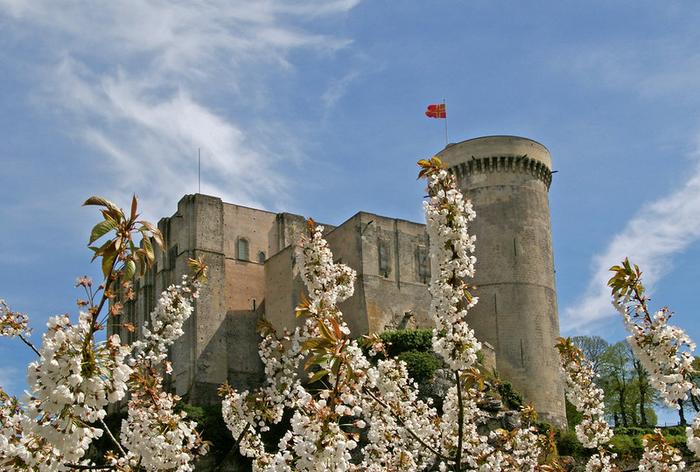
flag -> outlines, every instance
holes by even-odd
[[[446,119],[446,107],[444,103],[442,104],[432,104],[428,105],[426,112],[425,110],[425,115],[430,118],[437,118]]]

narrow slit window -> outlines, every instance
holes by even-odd
[[[249,255],[249,243],[247,239],[243,238],[239,238],[237,242],[237,259],[246,261],[250,260]]]
[[[416,266],[417,278],[420,283],[428,284],[431,275],[430,268],[430,263],[428,249],[424,246],[418,246],[416,249]]]
[[[389,261],[389,251],[388,244],[384,241],[378,241],[378,256],[379,274],[384,277],[388,277],[390,272]]]
[[[257,255],[257,261],[262,264],[263,263],[264,263],[266,259],[266,255],[264,251],[259,251]]]

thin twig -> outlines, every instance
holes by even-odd
[[[108,435],[112,441],[118,448],[124,457],[126,457],[126,453],[120,444],[116,439],[107,425],[104,421],[103,419],[99,419],[100,423],[104,428]]]
[[[241,441],[245,435],[247,433],[250,426],[250,425],[249,421],[244,428],[241,433],[235,441],[234,445],[236,445],[240,444]]]
[[[461,461],[463,442],[463,432],[464,412],[460,377],[459,370],[455,370],[456,386],[457,391],[458,407],[458,444],[456,456],[456,471],[459,472],[461,471]]]
[[[30,341],[20,334],[19,337],[24,343],[28,346],[39,356],[41,356],[40,352],[38,351],[31,341]]]
[[[110,465],[94,466],[87,465],[71,464],[64,464],[64,466],[71,469],[80,470],[104,470],[113,469],[114,467]]]

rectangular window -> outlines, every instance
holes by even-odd
[[[424,246],[418,246],[416,249],[416,264],[417,280],[422,283],[426,284],[429,283],[431,274],[430,267],[430,262],[429,253],[428,249]]]
[[[247,239],[243,238],[239,238],[237,241],[237,259],[247,261],[249,260],[249,243]]]
[[[378,260],[379,274],[384,277],[388,277],[390,272],[389,259],[389,248],[387,242],[379,240],[378,243]]]

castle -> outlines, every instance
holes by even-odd
[[[249,388],[262,381],[262,366],[257,353],[256,323],[263,315],[279,330],[300,324],[293,314],[303,288],[295,263],[293,246],[306,225],[304,217],[288,213],[275,213],[223,202],[220,198],[197,194],[183,196],[174,215],[158,222],[168,249],[157,254],[155,266],[135,282],[136,298],[124,305],[125,319],[140,327],[154,306],[161,291],[188,272],[187,258],[204,256],[209,268],[209,280],[181,337],[171,349],[174,392],[194,403],[216,402],[216,390],[225,380],[237,388]],[[564,389],[554,345],[559,334],[548,197],[552,175],[550,154],[543,145],[525,138],[510,136],[489,136],[451,144],[437,154],[456,177],[459,187],[472,202],[477,215],[470,232],[477,236],[476,294],[480,300],[467,319],[479,338],[492,348],[497,370],[536,407],[543,419],[559,425],[565,425]],[[424,224],[361,212],[336,227],[326,225],[326,237],[336,259],[357,270],[355,294],[340,306],[353,335],[405,327],[433,327],[428,315],[430,267],[428,252],[429,243]],[[113,322],[108,329],[131,343],[137,336]]]

